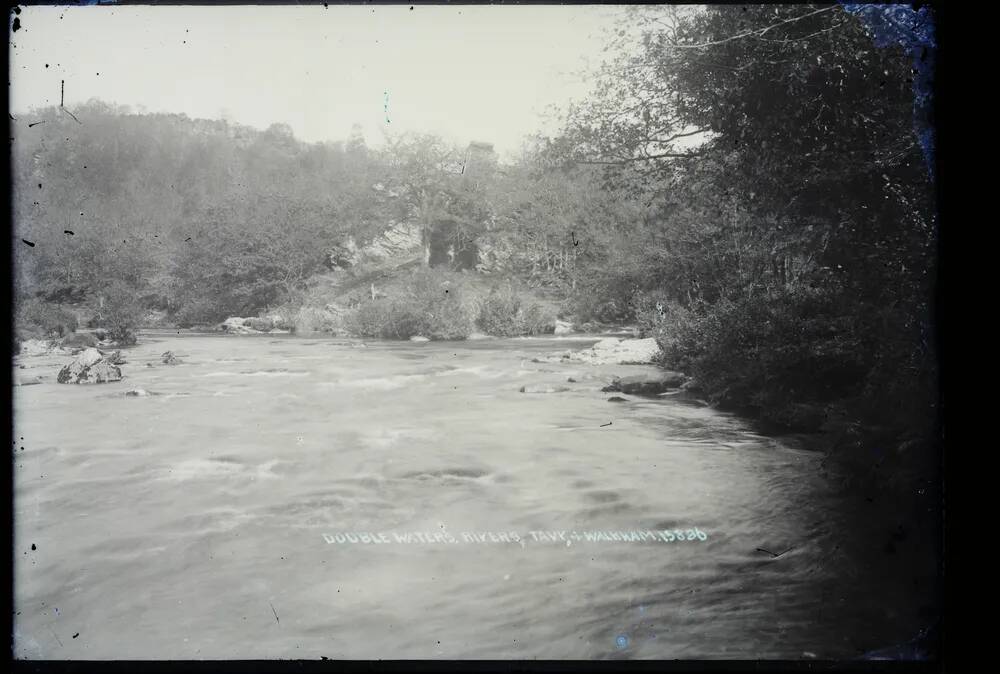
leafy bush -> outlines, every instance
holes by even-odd
[[[517,294],[509,287],[494,287],[480,305],[477,320],[478,327],[488,334],[503,337],[523,334],[518,324],[521,311],[521,301]]]
[[[555,331],[555,314],[550,310],[538,304],[532,303],[524,310],[522,319],[525,332],[527,335],[550,334]]]
[[[389,339],[408,339],[409,337],[422,334],[426,321],[414,308],[397,299],[381,298],[370,302],[364,303],[349,312],[346,317],[345,326],[350,333],[356,336]]]
[[[482,331],[491,335],[503,337],[548,333],[554,330],[554,318],[538,304],[532,304],[525,307],[519,295],[511,286],[495,286],[480,303],[477,319],[477,324]]]
[[[74,333],[63,338],[60,345],[64,347],[73,348],[81,347],[85,348],[90,347],[96,347],[98,343],[98,339],[93,334],[87,333]]]
[[[173,315],[173,319],[180,328],[188,328],[198,325],[209,325],[218,323],[229,316],[225,307],[214,298],[209,297],[203,298],[192,298],[182,305]]]
[[[345,316],[345,325],[348,331],[358,336],[391,339],[406,339],[412,336],[421,335],[433,339],[447,340],[464,339],[474,330],[476,311],[475,301],[462,274],[434,269],[418,269],[399,280],[398,286],[389,291],[392,296],[363,302]]]
[[[340,312],[332,307],[305,306],[283,311],[280,313],[281,319],[276,325],[281,329],[288,329],[298,334],[323,333],[331,333],[336,334],[342,331],[344,327],[344,322]]]
[[[15,329],[19,339],[38,338],[42,339],[63,337],[75,331],[78,326],[78,320],[75,313],[59,305],[46,302],[38,298],[29,298],[17,304],[15,315]]]
[[[244,325],[254,330],[265,332],[270,331],[275,326],[272,320],[268,318],[251,317],[244,321]]]
[[[134,344],[136,340],[136,330],[143,318],[144,312],[140,295],[136,290],[125,283],[120,281],[113,281],[102,294],[103,302],[97,310],[96,317],[101,326],[106,330],[108,338],[122,344]]]
[[[792,406],[799,404],[821,404],[856,396],[862,391],[870,365],[865,359],[867,352],[850,321],[839,315],[829,298],[808,288],[797,288],[739,301],[723,300],[710,305],[699,302],[686,309],[672,303],[664,307],[665,313],[646,320],[655,323],[654,333],[663,351],[664,364],[692,375],[710,398],[717,403],[756,411],[764,418],[778,421],[788,418]]]

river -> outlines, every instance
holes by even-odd
[[[845,502],[818,453],[755,433],[743,420],[676,397],[612,403],[599,390],[612,376],[639,373],[651,367],[532,363],[535,356],[591,345],[596,339],[541,338],[417,344],[268,336],[238,337],[157,332],[126,352],[123,382],[88,386],[56,385],[55,374],[70,357],[16,358],[20,374],[43,374],[45,383],[14,388],[15,657],[56,659],[377,658],[845,658],[909,639],[917,627],[907,584],[887,585],[888,569],[876,569],[882,550],[859,537],[857,505]],[[705,540],[587,541],[586,532],[695,529]],[[343,532],[385,533],[390,543],[336,542]],[[462,540],[469,533],[507,532],[509,540]],[[396,543],[393,535],[422,531],[427,542]],[[521,393],[523,385],[567,387],[565,392]],[[170,349],[183,361],[176,366],[161,365],[159,355]],[[565,538],[534,540],[531,531],[561,532]],[[157,395],[127,398],[123,392],[138,386]]]

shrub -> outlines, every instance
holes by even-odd
[[[345,326],[349,332],[358,336],[391,339],[405,339],[417,335],[440,340],[465,339],[475,328],[476,305],[462,274],[434,269],[418,269],[398,281],[396,288],[387,290],[390,296],[364,301],[345,315]]]
[[[188,328],[198,325],[209,325],[219,323],[228,317],[226,310],[219,302],[211,298],[200,298],[191,300],[179,307],[173,315],[173,319],[180,328]]]
[[[289,329],[298,334],[323,333],[340,333],[344,327],[344,322],[340,312],[331,307],[304,306],[291,310],[282,311],[281,319],[277,324],[280,329]]]
[[[81,348],[96,347],[98,344],[98,340],[93,334],[85,333],[74,333],[63,338],[61,342],[61,346],[69,348]]]
[[[254,330],[265,332],[270,331],[273,327],[273,322],[268,318],[263,318],[251,317],[244,321],[244,325]]]
[[[794,405],[827,403],[857,396],[862,390],[871,365],[865,360],[867,352],[851,322],[840,314],[829,298],[808,288],[797,288],[737,301],[722,300],[710,305],[702,303],[685,308],[670,304],[662,317],[647,318],[662,349],[664,364],[692,375],[713,402],[757,412],[763,418],[781,422],[788,417]]]
[[[526,308],[523,313],[523,323],[526,335],[550,334],[555,332],[555,313],[538,304],[533,303]]]
[[[525,307],[519,295],[511,286],[495,286],[480,303],[476,322],[480,329],[487,334],[502,337],[549,333],[554,331],[554,316],[538,304],[532,304]]]
[[[16,307],[15,318],[15,329],[19,339],[36,338],[42,339],[63,337],[75,331],[79,325],[76,314],[69,310],[56,304],[52,304],[37,298],[30,298],[18,303]]]
[[[477,320],[478,326],[487,334],[501,337],[518,335],[523,334],[519,322],[521,311],[521,300],[511,287],[494,287],[480,305]]]
[[[133,288],[120,281],[113,281],[102,294],[103,302],[97,311],[96,316],[100,324],[106,331],[108,338],[122,344],[134,344],[136,340],[136,330],[143,317],[144,313],[140,296]]]
[[[382,298],[364,303],[349,312],[346,317],[345,326],[349,332],[357,336],[388,339],[407,339],[412,336],[423,334],[427,321],[412,307],[397,299]]]

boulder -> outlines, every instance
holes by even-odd
[[[171,351],[167,351],[161,355],[162,363],[166,365],[175,365],[181,362]]]
[[[410,337],[409,341],[414,342],[426,342],[431,341],[427,337],[419,335],[415,335]]]
[[[681,373],[669,371],[664,371],[655,373],[635,375],[622,378],[615,378],[610,385],[602,388],[602,392],[618,392],[636,395],[656,395],[672,389],[677,389],[685,383],[686,377]]]
[[[124,358],[121,354],[120,350],[116,350],[109,355],[105,355],[105,358],[113,365],[121,365],[126,364],[126,360]]]
[[[29,339],[22,342],[21,341],[19,355],[24,356],[65,355],[69,355],[69,350],[57,345],[54,341],[50,340]]]
[[[110,362],[95,348],[87,348],[74,361],[60,370],[57,379],[58,383],[67,384],[103,383],[122,380],[121,370]]]
[[[249,319],[238,317],[229,317],[220,326],[222,331],[233,334],[255,334],[259,332],[246,323]]]
[[[616,402],[614,403],[623,402],[627,402],[627,399],[623,398],[619,396],[613,396],[607,399],[608,402]]]
[[[575,331],[572,324],[568,322],[560,320],[555,320],[554,335],[560,335],[569,334]]]

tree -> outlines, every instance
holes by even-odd
[[[565,133],[549,142],[549,155],[566,162],[604,167],[607,181],[647,196],[651,216],[660,223],[641,234],[653,269],[645,288],[695,313],[688,352],[692,366],[712,348],[728,353],[729,367],[758,373],[751,389],[788,397],[804,395],[791,367],[777,374],[756,370],[755,362],[791,363],[789,345],[801,335],[779,315],[760,316],[756,309],[766,306],[817,322],[810,352],[798,354],[797,368],[850,362],[849,350],[863,354],[863,361],[831,396],[854,393],[871,403],[858,406],[884,418],[913,419],[916,412],[895,407],[900,400],[914,401],[918,410],[933,404],[934,359],[930,336],[929,297],[934,275],[935,225],[933,191],[925,155],[925,128],[914,124],[914,59],[931,60],[925,14],[897,8],[876,11],[837,6],[757,6],[696,9],[635,8],[615,38],[617,45],[632,45],[605,63],[596,79],[595,95],[567,111]],[[713,311],[756,333],[729,344],[711,341]],[[784,323],[790,332],[759,330],[742,315]],[[892,28],[887,40],[871,20],[872,13]],[[707,374],[722,361],[703,362],[701,368]]]

